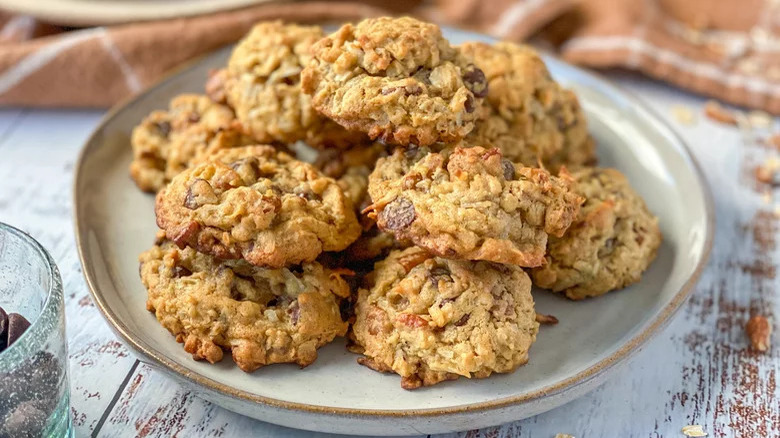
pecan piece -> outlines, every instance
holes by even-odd
[[[421,250],[413,253],[407,254],[399,258],[399,262],[404,269],[408,274],[412,269],[431,257],[432,256],[425,251]]]
[[[713,100],[711,100],[705,103],[704,110],[705,115],[710,119],[714,121],[726,124],[735,125],[737,124],[737,120],[735,114],[725,108],[719,103]]]
[[[536,313],[535,319],[537,323],[544,325],[554,325],[558,323],[559,321],[555,316],[551,315]]]
[[[401,323],[409,327],[414,328],[422,328],[428,326],[428,321],[417,315],[413,314],[407,314],[406,313],[398,315],[397,320]]]
[[[218,199],[211,185],[208,181],[198,178],[190,185],[187,191],[183,205],[189,209],[194,210],[206,204],[212,204],[217,203]]]
[[[753,349],[760,352],[766,352],[769,348],[772,328],[766,317],[761,315],[755,315],[750,318],[745,327],[745,330],[748,336]]]

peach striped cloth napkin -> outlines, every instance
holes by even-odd
[[[622,67],[639,70],[649,75],[672,83],[686,89],[717,98],[730,103],[780,114],[780,0],[584,0],[580,6],[551,27],[558,30],[557,40],[564,42],[560,47],[563,57],[571,62],[591,67]]]
[[[183,62],[238,40],[258,21],[277,18],[304,23],[339,22],[372,16],[407,14],[427,17],[432,20],[462,20],[476,28],[489,31],[500,37],[522,39],[571,6],[570,0],[499,0],[492,3],[490,8],[483,8],[478,1],[446,2],[422,2],[410,0],[363,2],[277,2],[260,4],[249,8],[204,16],[81,29],[68,29],[40,23],[29,17],[5,15],[0,21],[0,105],[55,107],[106,107],[140,91]]]
[[[276,2],[205,16],[81,29],[69,29],[39,22],[30,17],[0,14],[0,105],[59,107],[105,107],[142,90],[179,64],[237,40],[257,21],[276,18],[306,23],[354,20],[369,16],[409,14],[441,23],[479,31],[499,38],[520,41],[535,35],[552,41],[566,60],[593,68],[623,67],[637,70],[687,89],[728,102],[780,114],[780,0],[542,0],[374,0],[367,2],[342,1],[332,2],[316,1]]]

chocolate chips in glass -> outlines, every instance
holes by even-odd
[[[61,376],[61,369],[56,358],[47,352],[39,352],[15,369],[0,369],[0,438],[11,437],[38,437],[43,433],[48,417],[54,409],[59,398],[59,383]],[[29,321],[18,313],[8,313],[0,306],[0,355],[17,341],[30,326]]]

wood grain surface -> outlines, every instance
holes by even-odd
[[[780,346],[777,333],[767,354],[751,351],[743,326],[751,314],[765,314],[778,332],[775,315],[780,314],[777,273],[779,216],[777,184],[756,182],[754,168],[771,159],[778,159],[778,150],[761,143],[767,131],[747,131],[709,121],[702,115],[703,99],[636,76],[615,74],[611,77],[641,97],[674,126],[689,143],[703,167],[715,198],[717,231],[710,262],[693,295],[670,325],[599,389],[558,409],[504,426],[447,435],[453,437],[550,437],[563,433],[578,437],[683,437],[682,426],[700,424],[710,437],[780,437]],[[308,436],[312,434],[262,423],[219,408],[187,392],[165,376],[141,363],[116,339],[89,298],[74,244],[71,204],[72,171],[80,147],[101,116],[99,112],[20,110],[0,110],[0,220],[26,230],[48,248],[60,267],[65,286],[71,377],[72,411],[77,436],[124,437],[174,437]],[[672,115],[682,108],[694,113],[694,123],[682,123]],[[780,131],[780,121],[774,120],[773,130]]]

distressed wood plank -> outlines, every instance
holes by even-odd
[[[682,437],[680,429],[687,424],[701,424],[712,437],[780,436],[779,392],[776,378],[780,369],[780,349],[775,335],[774,349],[763,355],[751,352],[742,326],[751,314],[759,311],[775,320],[780,311],[780,301],[775,297],[779,283],[776,275],[778,222],[775,212],[778,192],[766,197],[767,188],[754,183],[752,167],[779,153],[752,142],[736,129],[705,120],[701,114],[702,99],[636,76],[620,75],[615,78],[644,99],[679,130],[701,162],[716,199],[717,221],[716,241],[711,260],[692,297],[669,326],[599,389],[558,409],[507,425],[440,437],[552,437],[561,432],[580,437]],[[79,144],[95,119],[95,115],[36,111],[20,122],[18,115],[0,113],[0,180],[10,182],[0,193],[0,220],[23,226],[51,250],[62,270],[68,294],[69,342],[71,347],[73,402],[79,436],[90,433],[134,362],[116,340],[89,301],[75,253],[70,216],[70,179]],[[99,436],[113,437],[136,436],[157,437],[180,436],[313,436],[304,432],[258,422],[220,408],[194,396],[157,371],[141,364],[130,377],[102,426]],[[683,126],[671,117],[672,105],[686,105],[699,116],[696,125]]]
[[[78,437],[88,435],[102,414],[134,360],[111,332],[90,300],[76,251],[71,212],[73,166],[83,141],[97,122],[101,114],[97,112],[25,111],[22,117],[14,117],[9,122],[4,114],[0,114],[0,181],[4,182],[0,195],[0,220],[25,230],[45,246],[55,259],[61,272],[65,292],[67,335],[69,345],[72,413]],[[8,126],[7,132],[2,135],[2,126]]]

